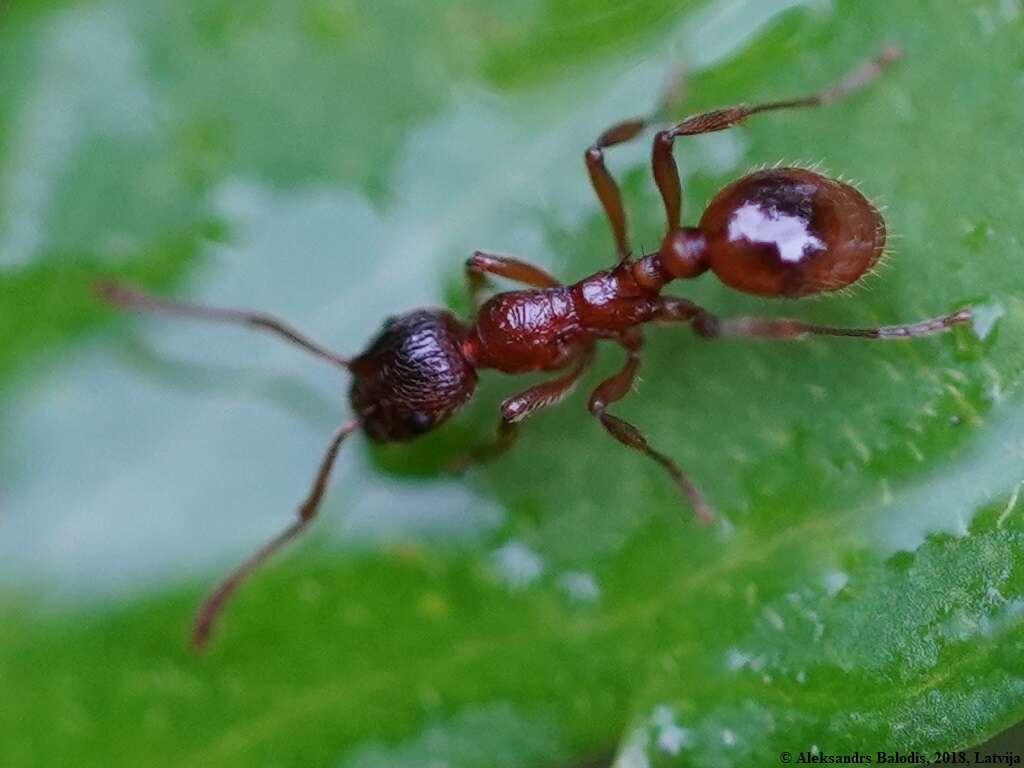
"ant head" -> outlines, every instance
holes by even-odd
[[[450,312],[434,309],[421,309],[388,319],[366,351],[352,361],[350,367],[354,378],[349,397],[355,411],[363,419],[363,429],[372,439],[383,442],[410,440],[435,428],[456,412],[474,393],[477,380],[476,371],[463,353],[463,344],[467,335],[467,328]]]

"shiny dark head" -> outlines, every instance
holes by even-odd
[[[457,411],[474,393],[477,381],[476,371],[462,352],[468,329],[453,315],[444,310],[422,309],[388,319],[366,351],[349,364],[353,375],[350,397],[354,410],[363,420],[363,429],[374,440],[384,442],[411,440],[441,424]]]

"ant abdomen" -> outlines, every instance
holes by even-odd
[[[873,267],[883,253],[887,233],[882,215],[854,186],[802,168],[775,168],[752,173],[728,185],[714,198],[702,216],[699,228],[705,239],[706,258],[711,270],[728,286],[750,294],[793,298],[837,290],[852,284]]]

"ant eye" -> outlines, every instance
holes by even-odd
[[[408,418],[407,423],[410,429],[415,433],[420,434],[429,431],[433,425],[433,419],[427,414],[420,412],[412,413]]]

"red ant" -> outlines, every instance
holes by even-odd
[[[825,105],[866,85],[899,55],[888,49],[829,89],[804,98],[720,109],[697,114],[655,134],[651,167],[667,216],[667,232],[659,250],[632,260],[620,190],[605,166],[603,150],[636,137],[653,118],[622,121],[603,133],[584,154],[590,179],[610,223],[619,256],[614,266],[566,286],[542,269],[513,258],[477,251],[466,263],[466,278],[477,316],[468,326],[444,309],[418,309],[389,319],[364,353],[349,359],[333,353],[273,317],[249,311],[203,307],[160,299],[112,282],[98,286],[102,298],[125,309],[172,313],[207,320],[246,324],[268,331],[353,374],[350,399],[356,417],[335,432],[296,520],[230,574],[200,607],[192,633],[193,646],[203,648],[227,600],[253,571],[312,522],[323,498],[333,464],[343,441],[360,427],[376,442],[408,441],[433,430],[462,408],[475,392],[478,369],[496,369],[509,374],[562,370],[566,373],[503,400],[497,437],[471,451],[458,465],[493,458],[515,443],[520,421],[566,397],[591,364],[597,340],[613,340],[628,353],[624,367],[593,390],[587,407],[613,438],[659,463],[679,486],[701,520],[712,521],[713,513],[697,487],[674,461],[651,446],[639,429],[607,411],[630,391],[639,367],[644,323],[688,323],[697,334],[708,339],[731,336],[792,340],[816,335],[899,340],[943,331],[970,320],[970,309],[910,324],[860,329],[828,327],[792,320],[749,318],[722,320],[687,299],[661,295],[662,288],[671,280],[695,278],[709,269],[728,286],[753,295],[794,298],[834,291],[853,284],[880,260],[886,241],[885,223],[879,212],[855,187],[803,168],[781,167],[749,173],[718,192],[695,227],[679,226],[683,194],[672,150],[675,138],[727,129],[760,112]],[[527,285],[529,289],[499,293],[481,303],[481,294],[488,286],[487,275],[495,275]]]

